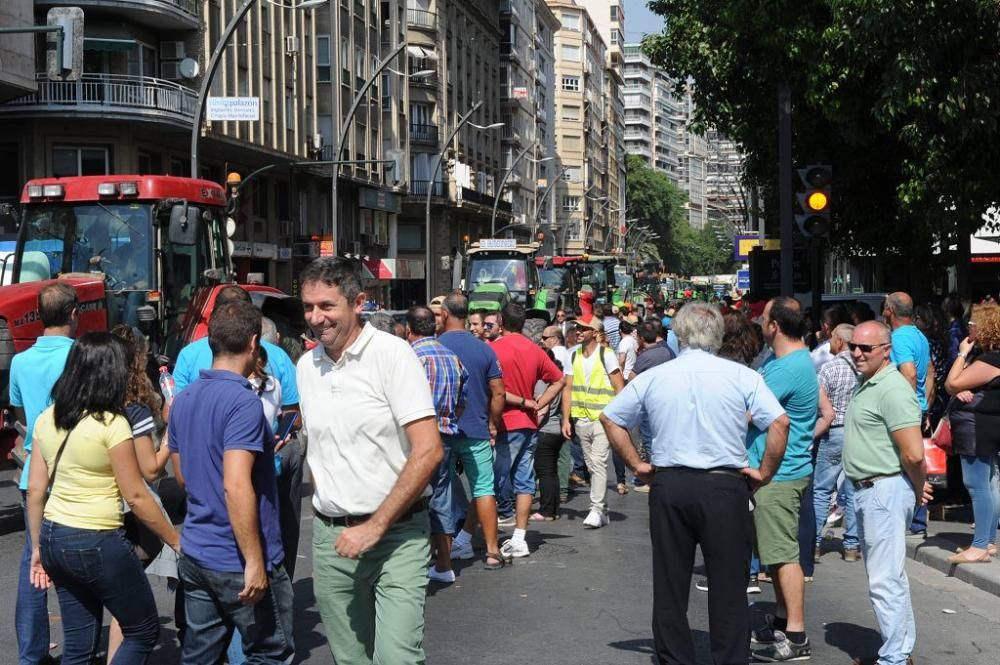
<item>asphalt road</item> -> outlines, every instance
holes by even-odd
[[[430,585],[427,604],[426,651],[430,665],[514,665],[525,662],[546,665],[628,665],[653,663],[650,624],[651,584],[646,495],[632,493],[622,498],[611,493],[611,526],[593,532],[580,526],[587,507],[586,495],[575,496],[565,508],[564,518],[528,532],[532,555],[499,572],[487,572],[477,563],[463,562],[454,586]],[[916,663],[923,665],[998,665],[1000,661],[1000,599],[913,561],[907,561],[918,625]],[[826,665],[848,664],[853,656],[875,653],[880,641],[867,596],[863,563],[847,564],[830,553],[817,568],[815,581],[807,586],[807,628],[814,648],[812,661]],[[333,664],[312,594],[311,565],[311,514],[306,509],[296,581],[296,663]],[[4,596],[0,611],[0,664],[16,663],[13,622],[17,563],[23,535],[0,536],[0,588]],[[178,653],[171,621],[173,595],[160,580],[153,583],[163,620],[162,643],[151,662],[156,665],[177,663]],[[692,588],[690,620],[703,664],[711,665],[707,644],[707,595]],[[766,584],[762,595],[750,596],[756,620],[773,607],[773,590]],[[50,603],[54,642],[60,641],[58,606],[53,596]]]

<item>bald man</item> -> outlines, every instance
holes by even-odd
[[[905,567],[906,556],[905,527],[911,521],[915,507],[925,505],[930,498],[930,486],[926,484],[920,407],[910,383],[891,360],[893,352],[889,326],[871,320],[856,326],[849,346],[862,381],[848,406],[845,418],[843,460],[847,482],[852,483],[861,544],[869,585],[869,594],[883,641],[876,662],[891,665],[907,664],[915,643],[915,623]]]

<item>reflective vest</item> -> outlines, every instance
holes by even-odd
[[[599,346],[597,359],[593,366],[590,378],[585,376],[583,364],[584,360],[582,349],[575,352],[571,361],[573,370],[573,380],[571,396],[571,418],[586,418],[593,421],[598,420],[602,411],[612,401],[616,394],[607,373],[604,361],[605,347]]]

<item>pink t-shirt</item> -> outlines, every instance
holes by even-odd
[[[507,334],[490,344],[496,354],[502,370],[505,391],[529,399],[534,399],[534,385],[539,381],[550,384],[560,380],[564,374],[558,368],[539,347],[521,334]],[[508,431],[519,429],[537,429],[538,425],[535,413],[521,408],[506,405],[503,414],[503,428]]]

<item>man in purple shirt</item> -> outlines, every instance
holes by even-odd
[[[247,378],[255,365],[261,329],[261,314],[252,304],[238,300],[215,308],[209,323],[209,342],[213,355],[212,366],[174,400],[169,426],[169,444],[178,478],[187,491],[187,515],[182,536],[182,556],[179,564],[187,622],[181,662],[185,665],[219,662],[235,630],[239,632],[247,660],[256,663],[286,663],[294,654],[292,639],[292,585],[283,565],[284,555],[278,519],[273,436],[261,403]]]

